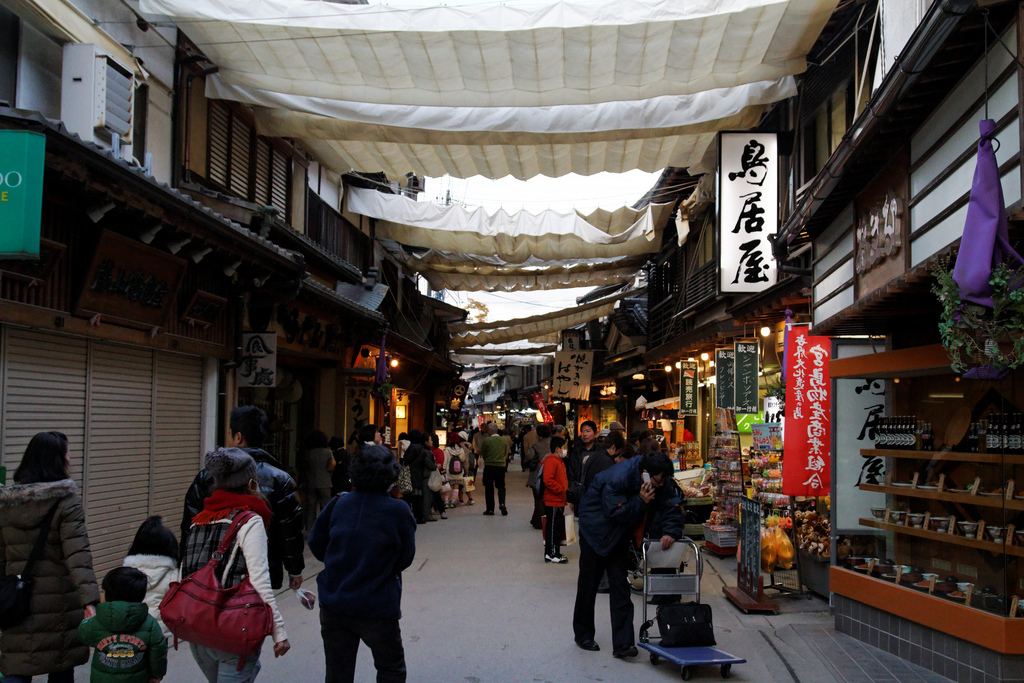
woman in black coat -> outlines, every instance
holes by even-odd
[[[418,524],[427,522],[438,521],[430,513],[432,496],[426,485],[432,470],[436,469],[436,463],[430,450],[424,446],[426,438],[422,432],[414,429],[410,431],[408,435],[410,443],[403,456],[403,461],[410,469],[413,492],[407,496]]]

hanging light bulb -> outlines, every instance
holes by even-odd
[[[706,362],[709,358],[709,354],[706,352],[702,352],[700,356],[701,360]]]
[[[672,366],[668,364],[667,363],[664,367],[664,371],[667,373],[671,373],[672,370]]]
[[[677,369],[681,369],[681,367],[682,361],[677,361],[675,364],[675,368]]]
[[[762,337],[768,337],[771,333],[771,328],[767,326],[763,326],[760,331]]]

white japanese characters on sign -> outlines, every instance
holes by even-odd
[[[719,139],[719,177],[718,210],[720,241],[720,288],[722,292],[754,293],[762,291],[776,283],[776,265],[768,237],[776,234],[778,219],[778,147],[775,133],[721,133]]]

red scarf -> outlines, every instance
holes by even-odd
[[[247,510],[257,513],[263,520],[265,527],[269,526],[272,514],[270,509],[264,501],[258,497],[246,494],[238,494],[218,489],[204,501],[204,509],[192,519],[192,523],[198,525],[204,525],[233,516],[236,512]]]

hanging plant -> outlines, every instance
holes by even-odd
[[[931,291],[938,297],[941,308],[939,327],[942,342],[949,355],[952,369],[958,373],[964,373],[976,368],[985,368],[988,372],[982,378],[995,378],[996,374],[1008,372],[1024,363],[1024,291],[1021,287],[1024,282],[1024,268],[1011,268],[1004,263],[992,269],[989,282],[992,289],[992,308],[960,300],[960,287],[954,279],[949,256],[938,257],[933,273],[936,279]]]

